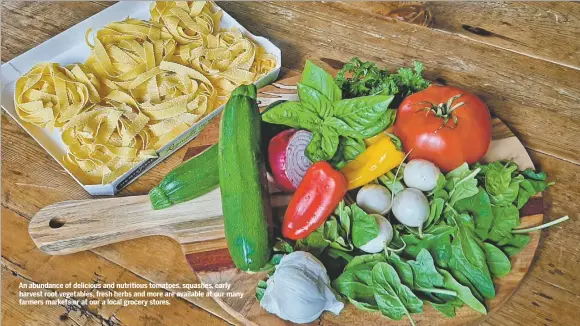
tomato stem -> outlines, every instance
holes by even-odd
[[[444,127],[452,129],[456,128],[458,124],[458,117],[452,113],[465,104],[465,102],[461,102],[454,104],[454,102],[460,98],[464,94],[459,94],[452,97],[445,103],[440,103],[436,105],[430,102],[420,102],[427,104],[427,106],[418,111],[424,110],[427,114],[431,111],[437,117],[438,117],[444,120],[440,128],[438,128],[435,132]],[[453,120],[453,126],[448,126],[447,124],[449,120]]]

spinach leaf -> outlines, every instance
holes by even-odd
[[[484,249],[486,257],[486,261],[491,273],[495,277],[502,277],[508,274],[511,270],[511,266],[509,258],[499,249],[493,245],[489,243],[484,243]]]
[[[273,247],[273,251],[275,252],[292,253],[294,250],[292,246],[286,240],[279,238],[277,238],[277,240],[274,246]]]
[[[263,297],[267,287],[267,283],[265,281],[261,280],[260,280],[256,288],[256,297],[260,302]]]
[[[477,236],[483,240],[487,238],[488,234],[493,223],[493,213],[490,201],[489,196],[483,188],[479,187],[477,194],[470,197],[459,200],[454,207],[458,213],[469,213],[473,215],[474,219],[475,230],[474,231]]]
[[[378,307],[375,299],[372,281],[372,269],[374,265],[360,265],[364,268],[349,271],[342,274],[331,283],[333,289],[334,289],[343,296],[361,303],[369,308],[374,307]]]
[[[365,311],[371,312],[375,312],[379,311],[376,301],[374,303],[360,302],[356,300],[349,297],[347,297],[348,301],[352,304],[358,309]]]
[[[413,270],[408,262],[402,260],[400,256],[395,253],[391,253],[387,258],[387,262],[395,269],[400,278],[402,283],[410,287],[414,287],[414,281]]]
[[[417,257],[422,249],[428,249],[434,259],[437,266],[443,267],[447,267],[452,255],[451,250],[451,235],[454,231],[454,227],[447,225],[435,225],[429,229],[429,233],[424,233],[422,239],[413,234],[406,234],[401,236],[406,244],[404,251],[405,254],[414,258]]]
[[[359,268],[360,265],[368,264],[369,263],[373,263],[372,267],[376,263],[381,262],[385,262],[386,260],[385,256],[381,253],[376,253],[378,254],[368,254],[364,255],[356,256],[347,264],[344,270],[345,272],[352,269]]]
[[[451,300],[443,303],[440,303],[430,302],[431,306],[442,314],[447,317],[455,317],[456,315],[455,310],[456,308],[460,308],[462,306],[462,302],[460,300],[456,299],[455,300]]]
[[[379,232],[378,225],[374,217],[370,215],[365,212],[354,203],[351,207],[353,220],[352,229],[352,240],[355,247],[359,248],[364,245],[378,236]]]
[[[333,77],[327,72],[323,69],[314,64],[309,60],[307,60],[302,75],[301,83],[314,89],[318,91],[332,102],[342,100],[342,91],[334,81]]]
[[[316,230],[306,237],[306,238],[298,240],[295,245],[295,250],[300,251],[307,251],[315,256],[319,256],[328,246],[330,242],[324,238],[324,226],[321,226]]]
[[[301,83],[297,83],[297,87],[299,99],[302,106],[310,111],[315,113],[323,119],[330,117],[333,113],[333,106],[331,101],[325,96],[317,90],[311,87],[305,85]]]
[[[449,262],[449,266],[452,270],[456,270],[462,273],[481,294],[486,298],[490,299],[495,297],[495,290],[486,261],[486,257],[484,252],[477,240],[473,231],[473,226],[470,222],[470,216],[462,213],[459,217],[452,219],[457,226],[456,231],[453,235],[451,246],[452,257]]]
[[[321,123],[322,125],[322,119],[320,119],[316,113],[306,109],[298,102],[284,102],[269,109],[262,114],[262,120],[268,123],[280,124],[299,129],[316,130]]]
[[[529,200],[536,192],[530,181],[531,180],[524,180],[519,184],[519,188],[517,198],[515,204],[518,209],[521,209]]]
[[[379,182],[381,183],[391,191],[391,193],[394,193],[395,195],[399,192],[405,189],[405,187],[400,180],[402,179],[403,173],[399,173],[399,178],[395,181],[395,176],[392,172],[388,172],[388,173],[378,178]]]
[[[507,206],[492,206],[492,208],[494,219],[493,225],[488,237],[488,239],[500,246],[506,245],[513,236],[512,230],[520,224],[519,211],[514,205],[510,204]]]
[[[510,205],[513,201],[517,199],[518,194],[519,190],[519,185],[516,183],[512,182],[505,192],[501,194],[497,195],[490,195],[490,200],[492,204],[501,206],[505,206]]]
[[[453,189],[449,193],[450,198],[449,201],[451,206],[454,206],[456,202],[462,199],[467,198],[473,196],[478,192],[476,176],[479,171],[476,170],[460,178],[453,178]]]
[[[325,252],[327,253],[329,257],[334,258],[340,258],[344,259],[347,263],[351,261],[354,257],[346,252],[338,249],[332,248],[327,248],[329,249]]]
[[[509,164],[505,166],[498,162],[495,162],[491,164],[490,163],[487,171],[485,175],[485,187],[488,193],[492,195],[496,195],[501,194],[505,192],[509,186],[512,179],[512,174],[517,168],[517,166]]]
[[[485,307],[473,294],[469,287],[465,286],[460,283],[446,270],[442,269],[438,269],[438,271],[443,277],[444,289],[452,290],[456,292],[459,299],[468,306],[477,311],[483,314],[487,312]]]
[[[428,227],[432,225],[437,223],[440,219],[445,205],[445,201],[441,198],[435,198],[431,201],[430,206],[430,213],[427,221],[425,225],[427,226],[426,231],[428,231]]]
[[[531,238],[527,235],[520,234],[516,234],[507,242],[508,243],[500,248],[510,257],[512,257],[519,253],[521,250],[527,246]]]
[[[372,274],[372,280],[375,299],[382,314],[394,320],[399,320],[405,315],[411,319],[410,313],[415,313],[422,312],[423,308],[423,302],[406,286],[402,284],[394,268],[386,263],[378,263],[373,267]]]
[[[519,172],[525,177],[534,180],[541,181],[545,181],[547,177],[546,173],[544,172],[537,172],[530,168],[528,168],[523,171]]]
[[[434,288],[443,286],[443,277],[437,272],[432,256],[426,249],[422,249],[417,256],[415,261],[408,261],[408,263],[411,267],[413,272],[415,287],[424,288]]]

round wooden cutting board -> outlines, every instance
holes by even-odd
[[[265,273],[247,274],[235,268],[230,257],[224,235],[220,193],[218,189],[191,201],[156,211],[152,210],[148,195],[61,202],[43,208],[30,221],[29,234],[40,249],[49,254],[67,254],[149,235],[163,235],[171,237],[180,243],[187,262],[209,289],[217,303],[244,325],[291,325],[262,309],[255,297],[255,289],[258,281],[266,277]],[[512,273],[496,281],[497,298],[486,303],[490,313],[494,312],[514,293],[530,266],[539,243],[540,231],[530,233],[531,240],[528,246],[519,254],[511,259]],[[498,119],[493,119],[492,141],[491,146],[483,161],[512,160],[522,169],[534,167],[524,147],[508,128]],[[379,313],[371,313],[358,310],[348,303],[339,316],[326,312],[313,324],[354,326],[363,325],[409,324],[407,320],[396,322],[384,317]],[[466,307],[459,309],[455,318],[446,318],[426,304],[424,313],[412,315],[418,325],[465,325],[479,321],[486,317]],[[281,80],[260,90],[259,95],[260,106],[264,107],[278,100],[297,100],[296,85],[300,77],[295,75]],[[541,195],[532,198],[521,211],[521,227],[540,225],[543,219],[543,201]],[[199,136],[217,142],[218,138],[219,118],[215,118]],[[276,212],[282,211],[290,196],[286,194],[276,194],[277,190],[271,187],[273,207],[277,207]],[[196,147],[193,141],[187,150],[184,160],[195,155],[209,146]],[[153,257],[164,253],[151,253]],[[226,285],[227,289],[222,289],[219,285]],[[228,293],[238,295],[228,297]]]
[[[221,306],[243,324],[250,325],[294,325],[267,312],[261,308],[255,296],[255,289],[259,280],[267,278],[265,273],[250,274],[239,271],[232,265],[227,249],[224,248],[225,240],[215,240],[211,242],[192,243],[182,246],[189,264],[203,282],[211,285],[228,283],[232,285],[228,292],[243,292],[243,298],[225,297],[214,298]],[[495,280],[497,294],[495,298],[487,302],[488,314],[494,312],[506,302],[517,289],[531,264],[540,240],[540,231],[530,233],[531,241],[523,251],[511,259],[512,271],[505,277]],[[487,162],[512,159],[522,169],[534,166],[524,147],[504,123],[497,119],[493,119],[492,142],[490,149],[482,161]],[[355,308],[352,304],[346,304],[344,309],[338,316],[326,311],[318,321],[314,321],[311,325],[409,325],[409,320],[393,321],[379,313],[366,312]],[[412,315],[417,325],[466,325],[482,321],[486,316],[465,306],[457,311],[457,316],[453,318],[446,318],[429,305],[424,305],[424,313]],[[279,81],[260,90],[259,97],[261,108],[277,100],[297,100],[295,84],[299,81],[300,76],[294,76]],[[541,224],[543,220],[543,197],[539,195],[531,199],[521,211],[521,227],[527,227]],[[287,300],[294,300],[289,296]]]

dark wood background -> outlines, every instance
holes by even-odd
[[[569,214],[572,220],[545,231],[535,263],[518,291],[505,306],[486,320],[485,325],[577,325],[580,306],[580,283],[576,274],[580,268],[580,224],[577,219],[580,206],[580,65],[580,3],[566,2],[467,2],[463,3],[441,2],[340,3],[336,2],[219,2],[221,6],[253,33],[270,38],[283,52],[283,67],[299,72],[307,58],[332,68],[354,56],[391,68],[410,65],[414,59],[424,62],[426,78],[466,88],[485,100],[493,114],[502,119],[523,142],[535,163],[558,183],[545,193],[545,213],[548,221]],[[56,306],[34,307],[18,305],[18,283],[112,282],[167,283],[198,282],[184,260],[178,245],[167,238],[152,237],[109,246],[73,255],[52,257],[44,254],[35,247],[27,233],[27,220],[42,207],[58,201],[89,197],[35,141],[2,111],[2,325],[216,325],[236,322],[211,299],[171,299],[171,306]],[[5,62],[111,5],[112,2],[3,2],[1,9],[1,60]],[[185,147],[124,190],[121,195],[144,194],[187,155]],[[203,134],[189,145],[208,145],[215,135]]]

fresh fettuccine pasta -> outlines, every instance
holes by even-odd
[[[156,152],[226,101],[233,89],[239,85],[252,83],[275,68],[277,59],[235,29],[219,29],[221,12],[212,10],[212,4],[204,1],[189,2],[155,2],[151,8],[151,21],[145,21],[128,18],[124,21],[111,23],[94,33],[94,37],[90,39],[91,30],[87,31],[87,42],[93,51],[85,63],[63,67],[55,63],[40,63],[18,80],[16,87],[16,110],[23,120],[42,127],[61,128],[63,141],[70,151],[63,160],[68,169],[84,184],[110,183],[146,158],[156,157]]]

